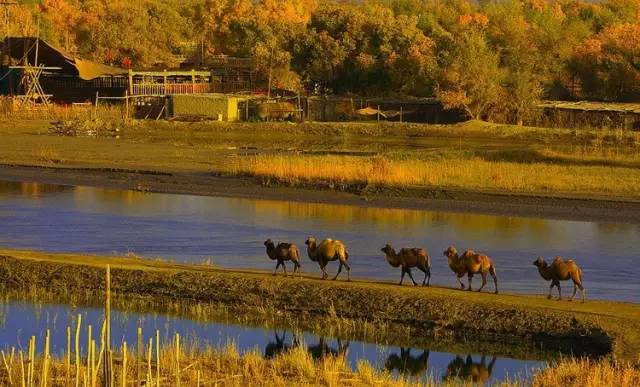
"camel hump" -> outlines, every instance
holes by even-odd
[[[559,263],[564,262],[564,260],[561,256],[557,256],[555,257],[553,262],[556,263],[556,262]],[[570,258],[568,261],[572,261]]]
[[[292,247],[293,246],[295,247],[292,243],[282,242],[278,244],[278,247],[282,248],[286,248],[287,249]]]

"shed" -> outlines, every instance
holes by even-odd
[[[241,102],[246,100],[246,98],[217,94],[198,94],[184,95],[174,94],[169,97],[169,115],[172,117],[198,117],[222,120],[223,121],[235,121],[239,120],[239,106]]]

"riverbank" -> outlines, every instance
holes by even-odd
[[[0,166],[0,180],[8,181],[81,186],[89,186],[149,192],[258,199],[280,200],[379,208],[390,208],[477,213],[492,215],[517,216],[583,221],[604,221],[640,224],[640,201],[607,197],[536,196],[463,190],[450,190],[438,188],[427,190],[418,188],[401,190],[381,189],[353,192],[332,190],[325,187],[311,187],[267,184],[251,177],[241,177],[221,176],[213,173],[167,172],[152,170],[132,170],[117,168],[69,167],[51,167],[10,164]]]
[[[291,278],[275,277],[263,272],[225,270],[205,265],[190,265],[127,257],[104,257],[70,254],[56,254],[11,250],[0,250],[0,282],[5,289],[39,289],[66,294],[99,293],[103,291],[104,266],[112,264],[112,284],[114,292],[128,297],[157,298],[223,304],[249,313],[253,310],[271,311],[310,321],[317,319],[356,326],[367,325],[370,329],[390,330],[395,326],[409,328],[414,335],[421,337],[469,338],[498,344],[520,342],[550,350],[597,355],[611,354],[614,358],[636,361],[640,343],[640,306],[616,302],[588,301],[584,304],[552,301],[532,296],[480,294],[438,287],[428,288],[400,287],[387,283],[364,281],[343,282],[321,281],[315,277]]]
[[[89,135],[77,129],[61,133],[47,121],[0,121],[4,136],[0,148],[0,179],[37,181],[61,184],[90,185],[148,191],[319,202],[379,207],[410,208],[597,221],[616,221],[636,223],[640,221],[640,195],[634,182],[640,179],[640,134],[632,132],[528,128],[491,124],[475,121],[454,125],[347,123],[185,123],[169,122],[91,123]],[[483,166],[485,173],[475,173],[476,166]]]

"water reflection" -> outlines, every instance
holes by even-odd
[[[265,358],[271,358],[299,347],[305,348],[313,360],[320,360],[332,356],[344,362],[346,366],[355,369],[361,360],[365,360],[377,369],[385,369],[398,376],[422,382],[457,375],[464,377],[477,374],[496,382],[513,375],[528,376],[532,370],[543,367],[542,361],[501,358],[497,368],[495,360],[485,367],[489,372],[482,371],[481,363],[465,368],[466,364],[458,354],[421,348],[397,347],[354,340],[348,341],[307,332],[293,332],[289,330],[276,330],[217,322],[199,322],[185,318],[154,313],[128,312],[113,310],[111,325],[114,347],[117,351],[122,341],[137,342],[137,328],[142,327],[144,343],[159,330],[162,342],[170,342],[175,333],[179,333],[185,344],[194,348],[210,346],[222,348],[232,343],[241,354],[253,351],[263,353]],[[78,315],[82,315],[83,327],[80,338],[81,352],[85,353],[87,340],[86,325],[93,325],[94,339],[98,337],[103,319],[103,309],[99,308],[58,304],[33,304],[25,302],[4,300],[0,302],[0,314],[2,318],[2,328],[0,332],[0,349],[24,349],[31,336],[36,336],[39,352],[43,351],[44,335],[48,328],[51,332],[51,350],[54,355],[62,355],[66,349],[66,336],[67,326],[76,327]],[[454,364],[464,364],[454,372],[449,372]]]
[[[418,350],[416,356],[411,355],[411,348],[404,348],[400,348],[400,353],[391,353],[387,358],[385,362],[385,369],[388,371],[398,373],[405,376],[416,377],[427,373],[428,363],[430,351],[428,350]]]
[[[456,245],[462,250],[468,248],[487,254],[494,260],[505,291],[544,294],[548,286],[529,263],[538,256],[562,256],[574,258],[582,268],[590,297],[640,302],[640,266],[633,264],[640,254],[640,225],[627,224],[563,221],[544,219],[413,210],[368,208],[364,207],[293,202],[162,194],[84,187],[67,187],[26,183],[0,183],[0,244],[7,247],[102,254],[124,254],[131,252],[143,257],[156,257],[199,263],[208,260],[217,266],[271,270],[271,262],[265,257],[262,242],[267,239],[293,242],[301,246],[308,235],[340,239],[348,245],[354,278],[394,280],[397,273],[387,265],[378,247],[386,244],[425,247],[432,256],[433,284],[455,287],[457,283],[441,253],[448,245]],[[303,271],[318,274],[318,267],[306,258],[306,252],[301,250]],[[328,270],[335,273],[336,265],[331,263]]]
[[[461,379],[474,382],[475,383],[486,383],[491,377],[497,359],[494,355],[488,365],[486,362],[486,356],[483,354],[478,362],[473,359],[471,353],[464,359],[458,355],[449,363],[444,380]]]

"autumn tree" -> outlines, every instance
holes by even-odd
[[[454,39],[447,63],[442,64],[439,80],[438,96],[446,108],[459,109],[465,112],[469,118],[478,119],[485,119],[490,118],[491,112],[496,106],[502,93],[502,83],[504,79],[504,72],[500,67],[498,54],[489,46],[486,35],[486,28],[489,20],[483,15],[477,14],[461,15],[459,20],[460,28]]]

